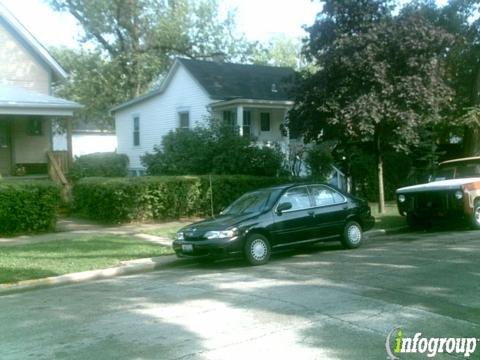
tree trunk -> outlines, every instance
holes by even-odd
[[[384,187],[383,164],[383,158],[381,150],[381,147],[380,138],[377,134],[376,139],[376,147],[377,163],[378,185],[379,194],[378,201],[378,210],[380,214],[384,214],[385,212],[385,206]]]
[[[471,128],[467,127],[464,132],[464,154],[467,156],[475,156],[480,154],[480,129],[476,128]],[[472,106],[480,105],[480,67],[478,67],[476,73],[475,80],[472,87],[471,100]]]

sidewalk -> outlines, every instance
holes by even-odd
[[[194,220],[174,221],[165,223],[151,224],[104,225],[101,225],[83,220],[71,218],[60,219],[57,224],[56,232],[36,235],[25,235],[9,238],[0,238],[0,246],[7,246],[31,244],[36,243],[55,240],[71,240],[79,237],[77,235],[112,235],[127,236],[136,239],[148,241],[164,246],[171,246],[172,240],[166,237],[158,236],[146,233],[153,230],[171,227],[177,225],[180,227],[189,223]]]

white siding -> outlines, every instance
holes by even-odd
[[[171,81],[163,93],[115,113],[115,121],[118,146],[117,152],[129,155],[131,169],[142,169],[140,157],[147,152],[151,152],[155,145],[161,144],[162,137],[179,126],[179,112],[189,111],[190,117],[190,124],[192,128],[197,124],[204,124],[209,115],[207,107],[211,100],[206,92],[180,63],[178,68]],[[140,146],[133,146],[133,116],[140,116]]]
[[[50,119],[42,119],[42,135],[29,135],[27,131],[28,123],[28,118],[19,117],[15,119],[12,131],[13,143],[13,149],[15,156],[15,162],[19,164],[42,163],[47,163],[47,151],[51,150],[51,138],[52,127]]]
[[[45,68],[26,48],[22,46],[12,34],[5,29],[0,22],[0,83],[2,83],[24,88],[45,94],[50,94],[50,71]]]

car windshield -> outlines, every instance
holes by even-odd
[[[233,215],[258,212],[263,210],[268,200],[270,195],[270,191],[258,191],[245,194],[238,199],[234,202],[226,209],[221,214],[228,215]]]
[[[463,163],[451,164],[446,164],[440,167],[435,176],[435,180],[444,180],[461,178],[465,178],[480,177],[480,162],[461,162]]]

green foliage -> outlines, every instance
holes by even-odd
[[[64,97],[76,100],[86,106],[79,114],[80,118],[96,122],[102,127],[113,127],[112,119],[107,110],[117,104],[137,96],[151,89],[166,72],[171,64],[174,57],[179,56],[190,58],[207,59],[221,54],[226,60],[247,61],[258,44],[246,40],[245,36],[235,30],[234,13],[230,12],[223,18],[219,15],[217,0],[177,0],[173,1],[153,0],[120,1],[102,0],[46,0],[55,10],[69,12],[81,25],[85,34],[82,40],[83,50],[55,49],[55,54],[72,75],[69,79],[57,86],[56,93]]]
[[[190,216],[206,216],[211,214],[210,176],[163,176],[161,177],[107,178],[85,178],[76,183],[73,189],[73,203],[74,211],[92,219],[98,220],[110,223],[171,219]],[[212,176],[213,201],[214,213],[218,212],[244,193],[255,189],[285,182],[285,179],[279,178],[243,176]]]
[[[334,161],[331,150],[324,144],[315,144],[308,148],[307,151],[305,161],[308,166],[309,166],[312,176],[319,179],[326,179],[330,175],[332,170],[332,166]]]
[[[378,178],[376,173],[377,167],[375,155],[367,149],[363,148],[357,148],[350,160],[350,174],[353,180],[353,192],[358,196],[367,199],[372,202],[377,200],[378,196]],[[385,196],[386,200],[395,200],[395,192],[399,187],[411,185],[410,180],[412,169],[412,160],[410,156],[394,151],[389,151],[384,154],[385,162],[384,174],[385,192]]]
[[[76,179],[86,177],[122,177],[128,175],[128,168],[129,160],[127,155],[114,153],[93,153],[76,157],[75,161],[69,172],[69,177]]]
[[[46,181],[12,181],[0,180],[0,235],[9,235],[21,233],[32,233],[53,230],[55,226],[57,213],[61,200],[59,187],[52,182]]]
[[[380,176],[385,154],[390,151],[408,152],[421,141],[420,135],[423,128],[434,126],[440,122],[444,113],[452,107],[453,92],[446,76],[445,57],[454,40],[448,32],[432,23],[416,12],[394,12],[390,1],[375,0],[355,1],[327,0],[314,25],[309,30],[310,36],[307,42],[306,55],[318,65],[318,71],[314,73],[305,73],[298,86],[296,102],[289,114],[289,127],[292,134],[301,135],[308,141],[338,140],[338,147],[348,148],[357,143],[368,143],[376,157],[378,176]],[[379,202],[383,205],[383,191],[379,191]]]
[[[150,175],[200,175],[212,173],[217,174],[237,174],[261,176],[274,176],[278,175],[282,167],[283,158],[281,152],[276,148],[265,147],[261,148],[251,146],[251,139],[239,135],[231,128],[222,127],[212,123],[208,128],[198,127],[191,130],[179,129],[166,135],[162,140],[162,147],[155,147],[154,153],[148,153],[142,157],[142,161]]]
[[[272,36],[265,45],[256,48],[253,57],[253,62],[257,64],[290,67],[296,70],[307,65],[302,63],[301,62],[301,41],[298,39],[288,37],[283,34]]]

